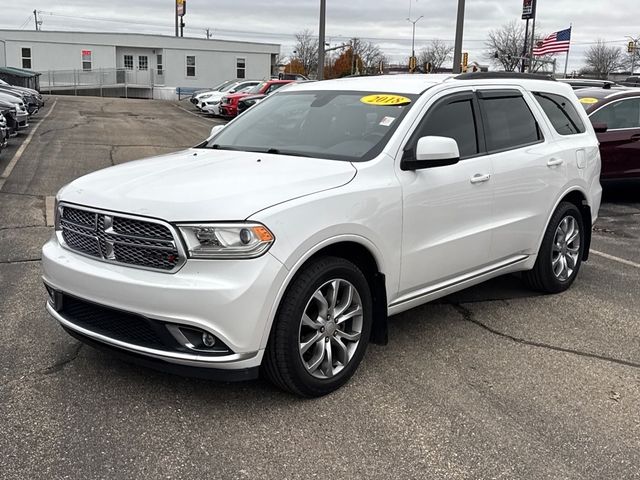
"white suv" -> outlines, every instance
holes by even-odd
[[[220,130],[199,147],[161,157],[128,163],[87,175],[64,187],[57,196],[56,234],[43,248],[44,281],[49,293],[48,311],[75,337],[151,366],[219,379],[248,379],[257,377],[260,368],[276,385],[302,396],[321,396],[343,385],[357,369],[369,342],[386,343],[388,317],[496,276],[521,271],[531,286],[545,292],[560,292],[570,287],[589,251],[591,226],[597,217],[601,198],[599,145],[588,118],[568,85],[519,75],[467,74],[459,76],[417,75],[344,79],[295,85],[266,99]]]

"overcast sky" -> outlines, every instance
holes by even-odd
[[[281,44],[283,56],[290,53],[294,42],[293,33],[307,28],[317,32],[320,0],[187,0],[185,36],[205,37],[205,28],[211,28],[214,38],[271,42]],[[55,3],[50,0],[21,0],[17,2],[3,2],[0,18],[0,28],[34,29],[33,9],[42,10],[43,30],[123,31],[173,35],[173,0],[104,0],[100,2],[85,0],[67,0]],[[582,66],[584,52],[589,44],[601,38],[613,45],[626,45],[628,35],[640,36],[640,2],[636,0],[538,0],[538,18],[544,34],[563,29],[573,23],[573,44],[570,60],[570,70]],[[327,40],[336,46],[351,37],[356,36],[376,42],[393,61],[400,61],[410,56],[411,40],[411,25],[406,19],[409,13],[410,0],[327,0]],[[522,0],[467,0],[464,42],[464,50],[470,52],[470,59],[485,63],[485,43],[488,31],[521,16]],[[435,37],[453,43],[457,2],[453,0],[412,0],[411,18],[425,17],[416,24],[416,50]],[[559,64],[564,66],[564,53],[559,57]]]

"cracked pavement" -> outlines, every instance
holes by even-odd
[[[186,113],[171,103],[115,99],[59,97],[55,109],[36,133],[0,192],[0,411],[0,479],[49,478],[186,478],[255,479],[259,478],[626,479],[640,478],[640,269],[593,254],[572,289],[558,296],[543,296],[527,290],[516,276],[503,277],[391,318],[389,346],[371,346],[358,372],[346,387],[324,398],[304,401],[278,391],[264,381],[224,384],[173,376],[126,364],[73,340],[44,312],[46,294],[40,280],[39,248],[52,233],[46,222],[45,199],[78,175],[137,158],[177,150],[196,143],[208,134],[213,121]],[[594,233],[594,250],[640,264],[640,190],[637,185],[608,185],[600,218]],[[20,136],[0,157],[1,173],[19,145]],[[37,124],[53,103],[51,99],[33,124]]]

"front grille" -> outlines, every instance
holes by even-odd
[[[171,271],[178,267],[182,260],[171,229],[162,223],[99,212],[63,205],[61,209],[59,227],[64,242],[69,249],[109,262],[164,271]]]
[[[78,299],[64,294],[60,312],[65,319],[78,326],[120,341],[152,348],[166,349],[166,338],[162,336],[160,329],[165,329],[159,323],[137,315],[105,307]]]

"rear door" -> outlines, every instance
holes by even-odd
[[[605,123],[608,128],[606,132],[597,134],[601,144],[602,170],[602,178],[606,179],[632,177],[640,177],[640,96],[620,99],[607,104],[590,114],[591,122],[596,123]]]
[[[493,263],[519,256],[536,253],[538,240],[546,225],[549,213],[561,188],[565,185],[567,177],[567,162],[575,158],[575,152],[558,153],[559,147],[553,142],[545,141],[543,126],[547,128],[544,118],[532,99],[518,88],[482,88],[477,93],[482,114],[488,155],[492,162],[494,174],[493,183],[494,192],[493,229],[490,252],[490,258]]]

